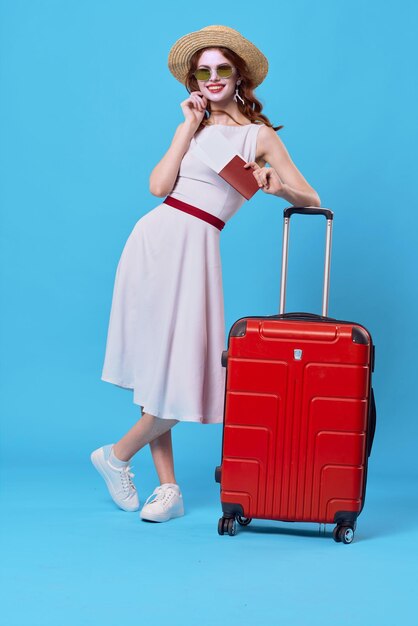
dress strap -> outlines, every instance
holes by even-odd
[[[252,127],[249,139],[250,139],[250,151],[249,149],[250,156],[249,161],[255,161],[256,157],[257,143],[257,139],[261,126],[265,126],[264,122],[261,124],[257,124],[253,123]]]

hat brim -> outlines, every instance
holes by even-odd
[[[228,48],[240,56],[246,63],[255,86],[258,86],[264,79],[268,71],[268,61],[264,54],[253,44],[236,31],[232,29],[224,30],[207,28],[193,32],[185,35],[175,42],[169,53],[168,60],[168,66],[170,71],[179,82],[185,84],[188,72],[190,68],[189,64],[191,56],[201,48],[222,46]]]

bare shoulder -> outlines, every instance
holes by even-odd
[[[283,142],[276,132],[271,126],[263,125],[258,132],[257,143],[257,151],[256,162],[262,161],[264,167],[265,163],[270,163],[269,159],[273,153],[285,155],[287,151]]]
[[[173,136],[173,140],[174,140],[186,126],[186,120],[185,120],[181,122],[180,122],[177,127],[175,131]],[[196,135],[199,131],[196,130],[194,133]],[[189,134],[189,131],[187,131],[187,134]]]

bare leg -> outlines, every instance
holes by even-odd
[[[133,455],[146,445],[170,430],[174,425],[178,423],[178,420],[164,419],[159,418],[147,413],[143,413],[141,418],[134,425],[113,447],[114,453],[118,459],[125,461],[129,461]],[[160,445],[159,454],[157,451],[157,459],[161,459],[162,450],[165,449],[164,444],[162,449]],[[165,451],[170,455],[169,448]],[[170,483],[175,481],[166,481]]]
[[[172,444],[171,430],[169,430],[149,443],[154,462],[160,482],[160,484],[167,483],[176,483],[174,472],[174,466]]]

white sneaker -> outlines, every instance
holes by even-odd
[[[173,483],[164,483],[155,489],[146,501],[141,511],[140,516],[143,520],[158,522],[163,522],[184,515],[184,511],[183,498],[178,485]]]
[[[122,509],[126,511],[137,511],[139,508],[139,500],[135,485],[132,480],[134,473],[130,472],[131,467],[128,463],[126,466],[119,468],[112,465],[109,460],[110,452],[113,444],[109,444],[98,449],[92,452],[90,457],[94,466],[106,482],[109,492],[114,502]]]

